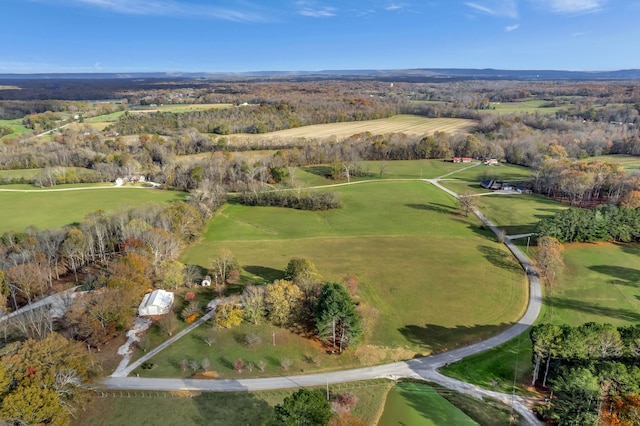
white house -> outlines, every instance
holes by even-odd
[[[145,295],[138,309],[138,314],[141,316],[146,316],[161,315],[169,313],[174,300],[174,293],[159,289]]]
[[[211,278],[208,274],[207,276],[205,276],[201,283],[202,286],[211,286]]]

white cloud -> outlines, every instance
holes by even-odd
[[[537,5],[542,5],[548,8],[553,12],[560,13],[583,13],[598,12],[603,8],[607,1],[608,0],[529,0]]]
[[[506,26],[505,29],[506,32],[511,32],[518,29],[521,26],[518,24],[513,24],[515,25]]]
[[[508,17],[514,19],[518,18],[517,4],[516,0],[481,0],[474,2],[465,2],[465,5],[477,12],[499,17]]]
[[[238,9],[218,7],[175,0],[66,0],[68,2],[98,7],[123,14],[161,16],[214,18],[216,19],[240,22],[253,22],[266,20],[259,13],[250,11],[252,5],[243,5],[242,10]],[[258,8],[254,6],[254,10]]]
[[[315,2],[305,0],[301,0],[296,2],[298,9],[297,13],[303,16],[321,18],[332,17],[336,15],[336,8],[332,7],[324,6],[317,6]]]
[[[386,10],[391,11],[400,10],[404,8],[404,6],[400,4],[391,4],[383,8]]]

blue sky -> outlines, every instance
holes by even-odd
[[[0,73],[77,72],[138,72],[157,71],[180,72],[257,71],[262,70],[305,71],[352,69],[456,68],[599,70],[640,68],[640,0],[340,0],[0,0],[3,19],[0,28]]]

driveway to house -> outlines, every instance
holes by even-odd
[[[496,347],[518,336],[530,327],[539,315],[542,303],[541,287],[537,273],[530,260],[507,236],[504,242],[520,263],[527,276],[529,284],[529,302],[525,313],[516,324],[499,334],[481,342],[439,354],[407,361],[356,369],[314,374],[293,376],[282,376],[258,379],[223,380],[142,378],[134,377],[122,377],[134,369],[128,367],[105,379],[103,383],[104,388],[112,390],[155,390],[234,391],[250,391],[325,385],[378,378],[386,378],[394,380],[402,378],[411,378],[429,380],[454,390],[480,398],[487,397],[498,399],[511,406],[521,414],[529,425],[543,425],[530,410],[530,399],[510,394],[495,392],[447,377],[436,371],[440,367],[467,357]],[[500,230],[478,210],[473,210],[480,220],[498,236]],[[438,182],[440,178],[424,180],[458,199],[458,194],[444,187]]]

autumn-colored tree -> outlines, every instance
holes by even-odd
[[[119,288],[128,293],[132,304],[137,306],[145,293],[151,289],[151,281],[152,269],[149,260],[137,253],[131,252],[122,256],[110,264],[108,269],[109,275],[107,282],[107,287],[112,288]]]
[[[250,322],[256,325],[260,323],[264,317],[265,313],[265,303],[264,299],[265,291],[265,286],[250,286],[245,287],[242,294],[242,305],[244,312],[244,317]]]
[[[636,393],[631,393],[626,395],[617,395],[613,398],[608,399],[602,406],[600,413],[601,426],[631,426],[640,424],[640,395]]]
[[[156,268],[156,275],[160,281],[157,286],[163,289],[176,289],[184,284],[186,278],[185,271],[185,265],[179,261],[173,260],[164,260],[159,263]]]
[[[131,324],[135,311],[127,292],[117,288],[102,288],[77,297],[73,301],[70,308],[65,316],[66,323],[75,338],[96,346],[105,342],[114,336],[117,332],[127,329]]]
[[[640,190],[634,190],[629,192],[625,195],[621,201],[620,205],[630,208],[636,208],[640,207]]]
[[[535,258],[536,266],[540,275],[546,282],[551,289],[555,282],[555,280],[564,265],[562,254],[563,248],[561,243],[555,238],[547,236],[537,238],[537,249]]]
[[[188,304],[181,312],[181,317],[188,323],[193,322],[201,313],[201,308],[199,302],[195,300],[191,300]]]
[[[82,383],[88,379],[89,375],[86,355],[81,345],[67,340],[57,333],[52,333],[40,341],[30,339],[10,348],[0,360],[0,418],[18,424],[34,424],[67,425],[70,420],[70,414],[75,408],[77,399],[82,393]]]
[[[231,328],[241,324],[244,318],[244,314],[242,308],[236,304],[232,302],[224,302],[217,305],[214,318],[214,322],[218,327],[223,328]]]
[[[234,361],[234,366],[235,370],[239,373],[242,373],[244,366],[244,361],[240,358]]]
[[[298,314],[301,310],[303,299],[303,295],[299,287],[291,281],[281,280],[277,280],[273,283],[265,288],[265,304],[269,319],[274,325],[281,326],[288,326],[293,324],[298,318]]]
[[[342,282],[349,292],[351,296],[355,296],[357,292],[359,284],[359,282],[355,274],[351,273],[350,273],[343,277]]]
[[[366,423],[358,419],[348,412],[340,412],[339,414],[334,416],[330,418],[329,422],[326,424],[329,426],[366,426]]]
[[[319,276],[318,272],[314,264],[309,259],[303,258],[292,258],[289,262],[285,270],[285,279],[292,281],[296,284],[306,283],[310,281],[314,282],[318,280]]]

